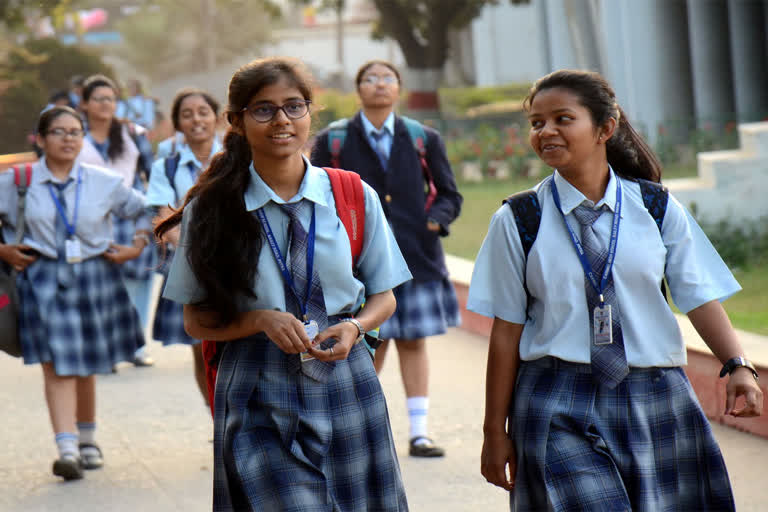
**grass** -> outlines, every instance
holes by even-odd
[[[459,183],[459,188],[464,198],[461,216],[451,225],[451,235],[442,242],[447,253],[473,261],[486,235],[491,216],[501,205],[501,201],[511,194],[529,188],[537,183],[540,179],[524,179],[520,178],[501,181],[485,181],[481,183]],[[725,302],[724,306],[732,322],[737,328],[763,335],[768,335],[768,271],[768,262],[759,265],[734,271],[735,276],[744,289]],[[692,176],[696,167],[682,167],[665,169],[665,178]]]

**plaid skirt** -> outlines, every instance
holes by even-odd
[[[369,353],[361,343],[355,346],[346,360],[336,362],[328,379],[322,383],[292,369],[298,364],[298,355],[287,355],[262,335],[226,343],[219,366],[215,395],[214,436],[214,511],[349,512],[366,511],[407,511],[408,507],[392,437],[386,402]]]
[[[128,278],[138,280],[147,280],[151,279],[158,261],[158,254],[157,245],[152,243],[143,250],[138,258],[125,262],[120,266],[122,275]],[[132,246],[136,227],[136,221],[131,219],[124,219],[112,214],[113,230],[113,237],[116,244]]]
[[[380,338],[384,340],[392,338],[404,340],[417,339],[445,333],[448,327],[454,327],[460,325],[460,316],[457,298],[453,286],[448,278],[440,280],[421,282],[410,280],[400,285],[393,290],[397,303],[396,312],[380,327]]]
[[[166,299],[161,296],[157,304],[153,329],[153,339],[162,342],[164,346],[175,344],[180,344],[195,345],[202,341],[193,338],[188,335],[184,329],[183,308],[182,304]],[[170,264],[173,259],[174,251],[168,250],[166,253],[165,258],[160,268],[160,272],[167,281]],[[165,287],[165,282],[163,286],[163,292]]]
[[[593,384],[589,365],[569,363],[551,357],[521,362],[510,419],[511,429],[517,452],[517,467],[514,490],[511,494],[511,511],[551,510],[556,511],[594,510],[673,511],[733,511],[734,505],[730,483],[722,456],[707,419],[704,415],[682,368],[632,368],[625,380],[612,390]]]
[[[19,329],[25,365],[52,362],[57,376],[87,376],[99,373],[109,374],[114,364],[132,360],[135,350],[145,343],[138,315],[129,298],[118,266],[99,256],[71,265],[74,278],[71,286],[60,286],[57,280],[58,267],[67,263],[41,257],[16,277],[20,299]]]

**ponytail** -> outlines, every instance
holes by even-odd
[[[622,109],[617,105],[618,125],[612,136],[606,143],[607,159],[613,170],[623,177],[649,180],[657,183],[661,181],[662,168],[659,160],[640,134],[633,128]]]
[[[110,124],[108,134],[109,145],[107,152],[109,159],[113,161],[121,156],[124,150],[123,125],[118,119],[113,117]]]
[[[194,202],[186,233],[189,238],[185,242],[187,260],[205,296],[196,306],[217,314],[216,327],[229,324],[236,319],[240,298],[256,298],[252,288],[255,279],[262,241],[261,227],[255,216],[245,208],[244,194],[250,182],[249,166],[252,158],[250,147],[244,137],[230,129],[224,138],[222,151],[216,154],[206,170],[200,174],[198,181],[187,193],[183,206],[157,225],[154,232],[158,239],[181,222],[184,211]]]

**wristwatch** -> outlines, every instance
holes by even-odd
[[[356,344],[363,340],[366,332],[362,325],[357,319],[353,318],[345,318],[340,321],[345,322],[353,323],[357,327],[358,331],[358,336],[355,341],[355,345]]]
[[[756,381],[760,379],[757,371],[752,363],[743,357],[740,356],[729,359],[724,365],[719,375],[721,378],[731,374],[736,369],[740,367],[745,367],[751,371]]]

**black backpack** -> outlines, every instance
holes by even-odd
[[[526,263],[531,248],[536,240],[541,220],[542,210],[535,190],[525,190],[512,195],[502,201],[512,209],[525,256]],[[669,190],[661,184],[642,179],[637,179],[645,207],[654,220],[660,233],[668,202]],[[523,275],[524,280],[523,284],[527,298],[527,310],[530,309],[532,298],[527,286],[526,274],[524,270]],[[666,297],[666,288],[662,280],[661,285],[662,294]]]

